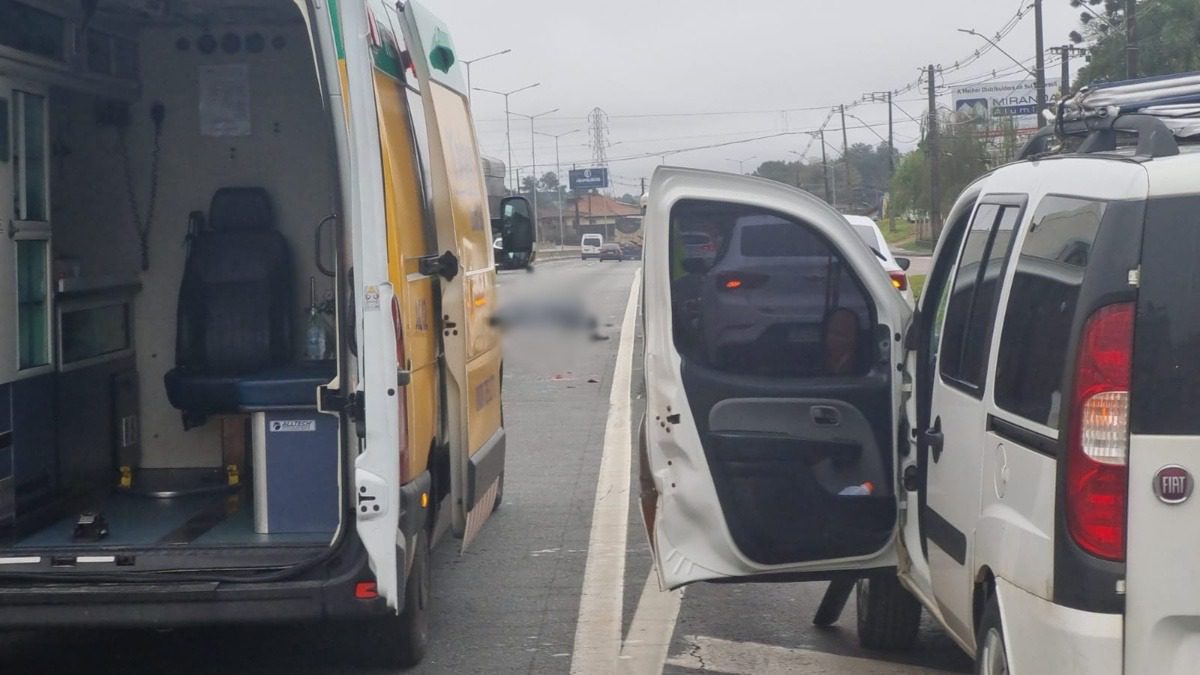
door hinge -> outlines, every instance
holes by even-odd
[[[359,469],[356,473],[356,512],[359,520],[368,520],[386,514],[390,508],[387,483],[378,476],[365,470]]]
[[[324,412],[333,412],[345,414],[354,425],[356,434],[361,439],[366,437],[365,416],[365,392],[352,391],[349,395],[343,394],[342,390],[322,387],[319,390],[319,409]]]
[[[449,250],[439,256],[423,256],[418,259],[418,268],[420,273],[426,276],[440,276],[447,281],[453,280],[458,274],[460,269],[458,258]]]
[[[1128,275],[1127,278],[1129,286],[1136,288],[1140,287],[1140,278],[1141,268],[1139,266],[1128,271]]]

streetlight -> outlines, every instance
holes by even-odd
[[[726,159],[726,161],[737,163],[739,166],[739,173],[744,175],[744,164],[745,162],[753,160],[757,158],[756,156],[752,156],[747,158],[741,159]]]
[[[493,57],[510,53],[512,49],[506,49],[472,59],[462,59],[461,62],[465,65],[469,103],[471,99],[471,64],[482,61]]]
[[[541,82],[538,82],[505,92],[497,91],[484,88],[473,88],[476,90],[501,96],[503,96],[505,101],[506,125],[506,142],[507,148],[508,170],[510,177],[513,169],[512,159],[511,128],[509,106],[509,97],[514,94],[539,86]],[[511,190],[513,186],[510,184],[509,189]]]
[[[564,242],[563,191],[559,150],[559,138],[580,132],[582,129],[577,129],[557,134],[552,134],[541,132],[536,132],[536,134],[554,138],[555,142],[556,170],[558,199],[559,231],[560,249],[564,246]]]
[[[536,152],[536,144],[534,123],[537,118],[558,112],[559,108],[554,109],[531,115],[520,113],[511,113],[530,119],[531,139],[531,174],[533,177],[533,187],[532,192],[533,212],[535,227],[535,231],[538,219],[537,181]],[[518,185],[518,193],[521,186]]]

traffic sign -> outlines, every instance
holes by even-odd
[[[608,174],[607,168],[590,168],[588,169],[572,169],[569,173],[569,183],[572,190],[605,188],[609,187]]]

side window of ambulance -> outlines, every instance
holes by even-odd
[[[1071,327],[1091,250],[1106,208],[1102,202],[1051,196],[1044,199],[1037,208],[1019,254],[1000,341],[995,387],[995,401],[1000,408],[1049,427],[1058,428],[1061,402],[1061,387]]]
[[[421,95],[411,88],[408,88],[408,105],[412,127],[413,144],[417,151],[416,161],[420,172],[425,215],[424,223],[426,247],[425,256],[437,253],[438,245],[436,227],[433,212],[432,181],[430,174],[430,161],[427,123]]]
[[[857,375],[867,372],[874,362],[872,332],[874,326],[873,307],[858,279],[836,250],[809,224],[749,206],[700,201],[682,201],[672,209],[670,240],[673,333],[677,351],[689,362],[725,372],[768,377],[823,377]]]
[[[980,393],[987,370],[987,357],[1005,263],[1009,255],[1016,227],[1020,220],[1021,210],[1020,206],[983,203],[977,209],[964,243],[954,280],[945,303],[945,316],[939,360],[941,374],[949,383],[973,393]]]

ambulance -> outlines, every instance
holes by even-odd
[[[449,28],[418,4],[370,0],[62,1],[0,1],[0,597],[0,628],[163,627],[234,622],[333,622],[363,646],[354,652],[375,663],[404,667],[420,660],[428,635],[431,548],[448,534],[467,547],[499,504],[504,476],[500,337],[489,321],[496,302],[492,223],[463,73]],[[534,242],[528,203],[507,197],[495,213],[506,252],[529,256]]]

